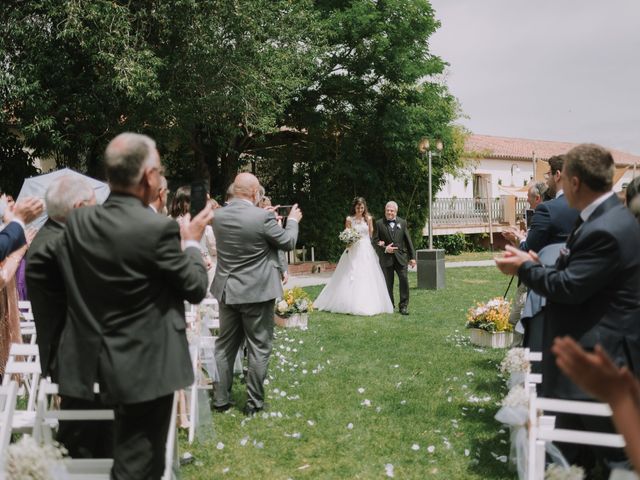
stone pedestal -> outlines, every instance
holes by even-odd
[[[424,249],[422,250],[417,250],[417,285],[419,289],[424,289],[435,290],[445,288],[445,251],[442,249]]]

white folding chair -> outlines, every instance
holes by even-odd
[[[542,412],[548,412],[565,413],[606,417],[612,414],[609,405],[601,403],[537,397],[535,388],[530,391],[529,410],[528,457],[527,480],[543,480],[545,471],[545,443],[554,441],[587,445],[620,448],[625,446],[624,438],[617,434],[555,428],[555,417],[543,414]]]
[[[31,313],[32,311],[31,301],[19,301],[18,303],[18,307],[21,312],[26,312]]]
[[[176,480],[177,476],[173,466],[179,467],[178,452],[178,446],[176,441],[177,421],[178,392],[175,392],[174,395],[168,432],[167,437],[165,455],[165,470],[161,480]]]
[[[4,478],[3,476],[5,471],[6,457],[12,433],[13,416],[16,403],[17,393],[17,383],[14,381],[10,381],[5,385],[0,386],[0,478]]]
[[[542,374],[529,372],[525,374],[524,383],[525,394],[529,395],[531,389],[536,390],[536,385],[541,384],[542,382]],[[525,358],[530,362],[542,362],[542,352],[532,352],[527,348],[525,351]]]
[[[36,415],[35,409],[37,397],[37,390],[41,373],[38,350],[37,345],[25,344],[12,344],[10,348],[10,353],[5,368],[5,374],[3,378],[3,385],[7,385],[10,380],[18,378],[19,383],[18,396],[27,396],[27,405],[26,409],[16,409],[13,414],[12,421],[12,428],[15,433],[31,433],[34,427]]]
[[[58,425],[59,421],[92,421],[99,420],[108,421],[114,419],[114,412],[110,409],[80,410],[59,410],[51,408],[53,396],[58,395],[58,385],[42,379],[39,387],[36,419],[33,437],[38,442],[53,443],[53,429]],[[109,458],[81,459],[65,458],[64,462],[70,479],[97,480],[105,480],[110,478],[110,472],[113,465],[113,459]]]

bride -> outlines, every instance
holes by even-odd
[[[333,275],[314,303],[314,307],[319,310],[358,315],[374,315],[384,313],[393,313],[393,308],[377,255],[371,243],[371,237],[373,229],[372,217],[368,213],[365,199],[361,197],[356,197],[352,205],[350,215],[346,219],[345,227],[355,229],[360,235],[360,239],[354,244],[346,248],[341,257]]]

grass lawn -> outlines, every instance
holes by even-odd
[[[464,327],[466,309],[475,303],[504,293],[508,280],[493,268],[447,269],[447,289],[436,291],[411,290],[410,316],[384,315],[371,318],[314,312],[309,318],[309,331],[277,329],[267,391],[268,412],[251,418],[244,417],[240,410],[246,398],[244,386],[237,378],[232,392],[238,407],[225,413],[213,415],[215,438],[188,446],[181,433],[180,449],[194,454],[195,462],[181,469],[183,479],[360,479],[387,478],[386,469],[393,468],[394,478],[409,479],[440,478],[445,479],[511,479],[516,477],[497,457],[508,455],[508,435],[493,418],[505,390],[496,368],[504,354],[503,350],[485,350],[469,345]],[[322,287],[312,287],[308,289],[315,297]],[[413,273],[410,280],[415,288],[416,278]]]
[[[492,260],[498,253],[498,251],[490,252],[492,251],[482,251],[480,252],[463,252],[458,255],[445,255],[445,261],[448,262],[476,261],[483,260]]]

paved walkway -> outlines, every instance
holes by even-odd
[[[296,286],[303,287],[317,285],[323,285],[327,283],[333,273],[334,272],[322,272],[317,274],[291,276],[285,288],[292,288]],[[445,262],[445,268],[483,267],[494,266],[495,262],[492,260],[481,260],[479,261]],[[416,271],[416,268],[410,268],[409,271]]]

